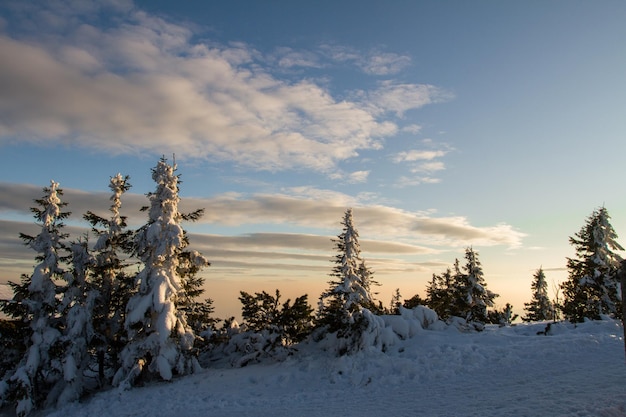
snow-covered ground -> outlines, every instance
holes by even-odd
[[[219,367],[164,383],[122,391],[116,389],[100,393],[82,403],[75,403],[40,415],[60,417],[89,416],[175,416],[179,417],[212,416],[566,416],[626,416],[626,369],[622,328],[619,322],[607,320],[580,324],[576,327],[567,323],[554,324],[550,335],[536,335],[545,328],[545,323],[521,324],[511,327],[488,326],[482,333],[461,333],[452,326],[442,330],[425,330],[406,340],[400,340],[384,353],[375,349],[337,358],[314,344],[302,348],[300,353],[281,363],[252,364],[242,368]]]

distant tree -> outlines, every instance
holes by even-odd
[[[426,305],[425,301],[418,295],[420,294],[416,294],[410,298],[405,300],[402,306],[407,309],[412,309],[420,305]]]
[[[535,321],[540,321],[553,319],[554,307],[548,296],[548,288],[545,275],[543,269],[539,268],[534,274],[533,281],[531,285],[532,293],[532,298],[530,302],[524,304],[525,306],[526,315],[522,317],[522,320],[526,322]]]
[[[397,315],[400,314],[400,308],[402,305],[402,296],[399,288],[397,288],[392,296],[390,303],[389,312],[389,314]]]
[[[348,209],[345,213],[342,223],[344,231],[334,240],[337,253],[334,260],[335,265],[330,275],[333,279],[329,282],[330,288],[323,293],[320,299],[320,307],[318,311],[319,322],[322,326],[326,326],[329,332],[341,331],[339,333],[349,332],[362,325],[360,312],[362,308],[377,310],[371,292],[371,285],[375,282],[371,279],[372,274],[365,266],[362,258],[358,232],[354,225],[352,213],[352,209]]]
[[[498,309],[490,310],[487,314],[487,323],[496,324],[503,326],[510,326],[514,320],[516,320],[519,316],[513,313],[513,307],[511,304],[507,303],[503,309]]]
[[[446,320],[450,315],[454,302],[453,279],[451,270],[449,267],[442,275],[433,274],[431,281],[427,284],[426,291],[427,296],[424,302],[427,306],[436,312],[441,319]],[[458,261],[456,265],[458,266]]]
[[[265,331],[279,337],[273,338],[277,343],[289,345],[302,341],[312,330],[313,319],[312,315],[313,310],[308,304],[306,295],[296,298],[292,306],[289,299],[281,305],[279,289],[275,291],[275,297],[264,291],[260,293],[251,294],[241,291],[239,299],[242,304],[242,317],[247,328],[255,332],[261,332]]]
[[[562,283],[563,294],[564,298],[562,310],[565,317],[572,322],[580,322],[586,318],[599,320],[604,313],[621,319],[619,287],[617,275],[621,258],[613,251],[624,250],[616,241],[618,236],[610,223],[610,217],[605,207],[593,211],[579,232],[569,239],[576,252],[576,258],[567,258],[568,280]]]
[[[0,398],[16,401],[16,415],[23,416],[43,405],[51,388],[62,377],[63,371],[61,364],[62,351],[61,346],[63,319],[59,313],[59,300],[57,296],[58,286],[56,282],[63,278],[65,271],[62,266],[65,258],[61,253],[67,250],[64,241],[68,236],[63,231],[63,222],[71,213],[61,211],[67,204],[61,201],[62,192],[58,183],[51,181],[50,187],[44,188],[44,196],[40,199],[35,200],[38,206],[31,209],[37,222],[41,227],[40,233],[36,236],[20,234],[26,245],[37,252],[36,260],[38,263],[30,276],[23,276],[21,284],[13,284],[14,298],[21,306],[9,309],[10,313],[22,316],[30,325],[30,338],[24,357],[8,380],[3,383],[0,392]]]
[[[128,302],[125,325],[129,340],[122,353],[122,368],[118,371],[113,384],[128,386],[141,374],[157,374],[164,380],[170,380],[174,374],[187,374],[199,368],[198,362],[192,354],[195,335],[187,323],[184,313],[175,307],[183,291],[181,278],[177,271],[179,263],[179,255],[185,248],[184,232],[180,224],[183,219],[178,210],[179,194],[178,177],[175,173],[176,167],[168,164],[165,159],[161,159],[152,171],[152,177],[157,185],[156,191],[148,195],[151,203],[148,223],[138,231],[136,242],[137,253],[144,266],[137,276],[139,287],[138,292]]]
[[[478,259],[478,253],[468,246],[465,252],[465,258],[466,262],[461,273],[458,267],[458,259],[455,264],[454,287],[453,291],[454,295],[455,308],[454,315],[465,318],[467,322],[472,322],[483,323],[487,322],[487,308],[494,305],[493,301],[498,295],[487,289],[480,261]]]

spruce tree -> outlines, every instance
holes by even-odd
[[[399,288],[396,288],[396,289],[391,299],[389,309],[389,314],[396,315],[400,314],[400,308],[402,305],[402,296]]]
[[[532,293],[532,298],[530,302],[525,304],[524,310],[528,313],[521,318],[524,322],[551,320],[553,316],[554,307],[548,295],[548,287],[543,269],[540,267],[535,273],[533,277],[533,281],[531,285]]]
[[[30,323],[30,338],[26,353],[15,371],[5,383],[0,393],[3,399],[11,399],[16,401],[16,415],[23,416],[43,405],[51,388],[62,377],[63,371],[61,362],[62,352],[61,341],[62,337],[63,319],[59,313],[59,301],[57,297],[58,284],[65,274],[62,264],[66,258],[61,254],[67,250],[64,241],[68,235],[62,232],[64,226],[63,222],[71,213],[61,211],[67,204],[61,201],[62,192],[58,183],[51,181],[50,187],[44,188],[44,196],[34,201],[39,205],[31,209],[37,222],[42,228],[37,236],[19,234],[25,244],[37,252],[36,260],[38,263],[30,276],[23,276],[21,284],[12,286],[16,291],[14,297],[22,306],[13,310]]]
[[[450,315],[453,303],[453,280],[451,268],[447,268],[445,272],[441,275],[433,274],[432,278],[427,285],[426,292],[427,296],[425,302],[427,306],[436,312],[441,319],[446,320]]]
[[[334,261],[335,265],[330,275],[333,279],[329,282],[330,288],[320,296],[320,305],[318,310],[319,322],[322,326],[326,326],[330,333],[339,330],[343,333],[355,325],[359,326],[361,309],[366,308],[372,311],[377,309],[372,296],[370,287],[374,283],[371,271],[366,267],[361,256],[361,251],[358,232],[354,225],[352,213],[352,209],[347,209],[342,220],[343,232],[334,241],[337,252]]]
[[[621,301],[617,274],[621,259],[614,251],[619,250],[624,250],[616,241],[618,236],[610,223],[610,217],[606,208],[603,207],[595,210],[587,219],[585,224],[578,233],[569,239],[570,243],[575,248],[576,258],[567,258],[568,280],[561,284],[564,298],[562,310],[566,318],[573,322],[580,322],[586,318],[593,319],[600,319],[602,315],[611,315],[617,318],[621,317],[620,305]]]
[[[303,340],[312,331],[312,315],[313,309],[308,305],[307,294],[297,298],[291,306],[289,299],[281,304],[279,290],[276,290],[274,297],[264,291],[260,293],[251,294],[241,291],[239,299],[242,304],[242,316],[246,328],[254,332],[265,332],[273,336],[268,338],[274,343],[280,343],[288,346]]]
[[[458,270],[458,261],[455,265],[457,272],[455,275],[454,290],[456,294],[456,310],[455,315],[465,318],[467,322],[472,322],[483,323],[487,322],[487,308],[494,305],[493,299],[498,296],[486,288],[486,283],[483,273],[481,264],[478,258],[478,253],[468,246],[465,252],[465,257],[466,263],[463,268],[463,272]]]
[[[88,270],[95,262],[93,256],[89,253],[86,239],[81,239],[71,244],[71,257],[72,269],[65,274],[66,283],[60,305],[60,310],[65,318],[62,340],[63,354],[62,360],[63,366],[63,377],[58,381],[49,394],[47,402],[51,404],[55,403],[59,405],[79,399],[85,391],[85,375],[92,363],[89,348],[94,334],[93,323],[93,314],[97,291],[87,281]]]
[[[122,353],[122,366],[114,379],[114,383],[129,387],[140,374],[152,375],[157,374],[164,380],[170,380],[174,374],[186,374],[198,369],[199,365],[192,353],[195,335],[187,323],[184,312],[176,308],[177,303],[183,295],[182,279],[176,269],[179,265],[179,256],[186,243],[183,229],[180,224],[184,217],[178,212],[179,194],[179,179],[175,173],[176,167],[168,164],[165,159],[161,159],[152,171],[152,178],[157,183],[156,191],[148,195],[151,204],[148,213],[149,219],[147,224],[138,231],[136,239],[137,254],[143,264],[143,268],[137,276],[138,292],[128,302],[125,326],[128,336],[128,343]]]
[[[122,204],[121,198],[130,188],[129,177],[118,174],[110,178],[109,187],[112,192],[110,199],[111,203],[109,210],[112,215],[107,219],[89,211],[82,217],[91,224],[93,233],[98,237],[93,249],[95,258],[90,268],[92,285],[97,292],[97,297],[93,311],[93,322],[94,334],[91,345],[97,350],[98,372],[100,384],[105,384],[106,369],[117,370],[118,357],[126,341],[126,336],[124,328],[125,309],[128,302],[133,293],[133,278],[126,270],[130,264],[129,256],[133,253],[132,231],[127,229],[127,223],[126,216],[122,216],[120,212]]]

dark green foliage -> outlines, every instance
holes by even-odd
[[[285,303],[280,303],[280,293],[277,289],[274,297],[264,291],[260,293],[251,294],[241,291],[239,299],[242,304],[242,317],[247,328],[255,332],[267,331],[273,334],[279,334],[284,345],[290,345],[301,341],[309,335],[313,328],[313,310],[308,303],[308,295],[297,297],[291,306],[289,298]]]
[[[24,355],[26,351],[27,343],[31,334],[31,330],[28,324],[21,320],[0,320],[0,379],[9,371],[13,370],[18,364],[20,360]]]
[[[603,314],[611,315],[617,318],[621,318],[620,301],[618,294],[618,285],[617,274],[619,267],[620,258],[614,251],[623,249],[616,241],[617,235],[609,221],[610,217],[607,210],[603,207],[593,212],[579,232],[569,239],[576,252],[576,258],[567,258],[567,266],[569,274],[568,280],[561,284],[564,296],[562,310],[565,317],[572,322],[582,322],[585,318],[592,319],[600,319]]]
[[[390,302],[390,306],[388,312],[389,314],[396,315],[400,314],[400,308],[402,305],[402,297],[399,288],[397,288],[394,293]]]
[[[412,309],[420,305],[426,305],[426,302],[418,295],[420,294],[415,294],[415,295],[408,299],[404,301],[403,306],[403,307],[408,309]]]
[[[221,320],[213,317],[214,309],[212,299],[199,300],[206,290],[203,287],[205,279],[197,274],[203,269],[211,264],[201,254],[196,251],[183,250],[178,254],[178,261],[177,272],[181,280],[182,290],[176,304],[177,309],[185,313],[187,322],[196,335],[208,329],[214,330],[215,324]]]
[[[427,285],[426,291],[427,297],[424,304],[436,312],[443,321],[450,317],[451,308],[453,304],[453,281],[451,269],[447,268],[445,272],[441,275],[433,274],[431,281]]]
[[[513,307],[511,304],[507,303],[504,308],[500,310],[498,309],[490,310],[487,315],[487,323],[493,324],[497,324],[501,326],[506,326],[511,325],[513,321],[520,317],[512,311]]]

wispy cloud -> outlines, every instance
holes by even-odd
[[[395,118],[410,110],[443,100],[445,93],[435,86],[384,81],[374,91],[343,92],[341,99],[334,97],[324,84],[308,78],[287,81],[273,77],[270,59],[246,44],[222,45],[198,41],[192,25],[182,25],[145,13],[126,1],[106,2],[107,15],[99,14],[98,2],[87,3],[82,7],[60,1],[40,4],[14,3],[18,9],[0,37],[0,141],[63,142],[113,153],[176,153],[182,157],[234,162],[242,166],[262,170],[304,169],[330,174],[336,172],[339,163],[369,149],[381,149],[384,138],[395,135],[399,130]],[[333,59],[351,60],[370,74],[393,74],[411,62],[407,56],[373,51],[365,56],[334,50]],[[321,66],[315,53],[282,49],[277,64],[281,68]],[[89,23],[103,16],[109,17],[109,24],[100,28]]]
[[[466,217],[437,217],[431,212],[414,212],[363,201],[339,192],[306,187],[296,187],[277,194],[256,194],[248,195],[232,193],[202,198],[184,198],[181,202],[181,210],[190,211],[199,208],[205,208],[205,215],[199,224],[213,224],[228,227],[243,227],[256,224],[278,224],[317,230],[324,236],[335,231],[346,208],[354,207],[356,221],[363,237],[381,241],[389,239],[408,244],[433,248],[448,246],[463,246],[472,244],[486,246],[502,245],[512,247],[519,247],[525,234],[506,224],[479,227],[472,225]],[[0,211],[11,211],[26,216],[34,198],[42,196],[40,188],[18,184],[0,183]],[[109,204],[107,193],[91,193],[65,189],[64,200],[69,203],[68,210],[73,212],[75,221],[79,221],[82,214],[90,209],[106,217]],[[148,202],[143,194],[125,193],[123,200],[123,211],[135,225],[143,223],[145,214],[139,212],[139,208]]]
[[[447,155],[453,149],[445,144],[437,144],[430,139],[423,139],[421,149],[411,149],[399,152],[391,157],[395,163],[407,163],[411,176],[406,175],[399,178],[394,185],[397,188],[427,184],[439,183],[441,179],[434,176],[437,172],[445,170],[446,166],[444,162],[439,159]]]
[[[394,156],[394,162],[412,162],[422,160],[427,160],[429,161],[439,157],[445,156],[447,152],[442,150],[411,150],[407,151],[403,151]]]
[[[398,73],[406,68],[410,65],[412,60],[409,56],[383,51],[379,49],[373,49],[365,53],[363,53],[351,47],[333,44],[324,44],[319,49],[331,59],[338,62],[347,62],[355,65],[367,74],[380,76],[393,75]]]

